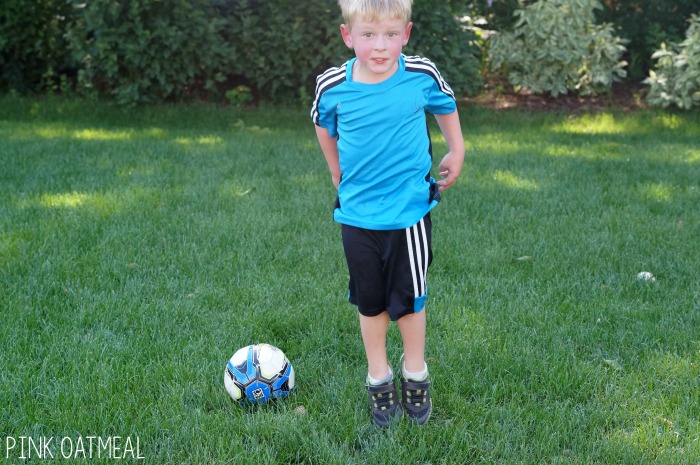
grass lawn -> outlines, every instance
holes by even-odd
[[[654,112],[580,114],[497,112],[466,106],[461,113],[468,154],[463,176],[433,212],[435,260],[430,275],[428,354],[433,383],[434,413],[428,425],[418,428],[405,421],[386,431],[372,427],[363,383],[366,370],[355,310],[346,301],[346,271],[338,227],[330,216],[335,193],[305,108],[243,109],[179,106],[124,110],[92,103],[0,98],[0,449],[7,463],[66,461],[64,454],[88,463],[112,463],[118,458],[156,464],[698,464],[700,455],[700,113]],[[223,387],[223,366],[237,348],[257,341],[282,347],[296,368],[297,389],[287,400],[254,408],[233,404]],[[395,365],[401,354],[398,331],[391,327],[390,354]],[[437,160],[446,149],[443,139],[434,139]],[[652,272],[656,281],[637,280],[640,271]],[[89,436],[112,443],[89,448]]]

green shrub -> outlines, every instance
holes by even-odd
[[[69,38],[75,58],[80,64],[78,84],[83,93],[112,98],[122,104],[146,103],[178,99],[190,92],[213,89],[217,81],[222,80],[227,50],[221,39],[220,30],[223,25],[208,0],[173,0],[169,1],[135,0],[120,2],[109,0],[91,0],[82,6],[76,26],[69,31]]]
[[[0,92],[14,89],[29,93],[74,87],[80,95],[101,98],[128,105],[207,97],[239,103],[239,97],[294,103],[308,102],[313,94],[316,75],[330,66],[339,64],[354,54],[344,46],[339,30],[342,21],[337,0],[306,0],[299,2],[284,0],[98,0],[76,3],[65,0],[5,0],[0,11]],[[481,84],[479,72],[479,49],[474,45],[475,35],[457,20],[451,1],[416,0],[414,7],[414,28],[407,52],[423,55],[433,60],[458,94],[477,92]],[[244,85],[251,90],[246,95],[226,92]]]
[[[653,66],[652,54],[658,48],[660,43],[677,43],[683,40],[684,34],[687,27],[687,19],[694,13],[698,12],[698,0],[604,0],[603,9],[598,11],[596,15],[601,22],[609,22],[614,24],[618,34],[630,41],[626,44],[627,52],[624,58],[629,62],[628,69],[629,77],[637,81],[642,81],[649,73]]]
[[[517,18],[513,32],[501,32],[492,36],[489,51],[494,69],[503,69],[507,74],[509,82],[517,87],[526,88],[535,93],[549,93],[553,96],[574,91],[582,95],[596,94],[609,90],[613,82],[626,76],[625,66],[627,62],[620,60],[625,48],[621,39],[615,36],[612,28],[609,24],[595,25],[594,8],[601,8],[598,0],[541,0],[514,12]]]
[[[480,73],[480,48],[476,45],[477,37],[464,23],[457,19],[455,13],[450,6],[449,2],[434,0],[416,0],[413,9],[413,21],[414,25],[406,53],[424,56],[434,62],[454,91],[456,95],[475,94],[482,87],[482,79]]]
[[[229,71],[243,82],[257,90],[257,94],[274,101],[301,102],[313,94],[316,75],[331,66],[336,66],[354,55],[344,46],[339,29],[342,19],[336,0],[306,0],[301,9],[297,3],[286,0],[237,0],[222,2],[218,7],[226,22],[225,37],[232,49]],[[423,55],[435,62],[456,93],[475,92],[480,86],[478,51],[471,43],[475,36],[456,20],[447,3],[435,0],[417,0],[414,5],[413,20],[415,24],[406,53]]]
[[[225,93],[225,97],[228,99],[231,104],[237,107],[241,107],[251,102],[254,98],[249,87],[244,85],[240,85],[230,90]]]
[[[612,23],[617,35],[626,39],[626,51],[623,57],[628,63],[626,68],[628,79],[641,82],[647,75],[652,66],[652,54],[658,47],[660,43],[676,43],[683,40],[687,20],[693,13],[698,13],[698,0],[603,0],[601,9],[596,9],[595,16],[598,23]],[[514,11],[526,5],[533,4],[534,0],[466,0],[463,4],[466,14],[477,17],[484,17],[488,22],[490,29],[499,31],[512,29],[514,22]]]
[[[652,55],[652,59],[656,60],[655,70],[650,70],[649,76],[644,82],[651,87],[646,99],[651,105],[666,107],[674,105],[682,109],[689,109],[695,106],[700,106],[700,15],[693,15],[690,21],[690,26],[686,33],[686,39],[677,46],[672,46],[670,50],[663,43],[660,49]]]
[[[224,37],[231,46],[228,72],[257,91],[264,99],[280,102],[296,102],[313,90],[316,75],[332,64],[337,64],[348,54],[339,33],[340,11],[335,0],[306,0],[301,8],[298,3],[285,0],[241,0],[225,1],[218,2],[218,9],[225,22]]]
[[[0,92],[13,90],[22,93],[40,92],[47,87],[51,88],[60,78],[61,74],[69,71],[70,59],[64,36],[67,26],[71,21],[74,14],[74,9],[70,2],[43,0],[3,0],[0,10]]]

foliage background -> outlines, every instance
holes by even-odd
[[[553,97],[573,91],[585,96],[609,91],[613,83],[626,76],[625,61],[620,59],[625,50],[624,41],[614,35],[612,26],[608,24],[599,25],[595,23],[594,11],[602,7],[597,0],[551,0],[536,3],[515,11],[518,20],[512,32],[499,32],[492,38],[489,51],[493,66],[502,68],[507,74],[510,83],[537,93],[549,92]]]
[[[69,28],[75,13],[71,3],[64,1],[28,0],[3,0],[0,10],[0,92],[12,89],[22,93],[35,92],[43,89],[48,81],[58,74],[70,74],[71,61],[64,35]]]
[[[629,63],[628,71],[631,78],[638,81],[644,79],[653,65],[652,54],[663,44],[678,43],[683,40],[692,14],[700,12],[700,6],[696,0],[603,0],[604,9],[597,13],[601,21],[613,23],[618,30],[618,34],[629,41],[627,45],[628,54],[625,58]]]
[[[121,2],[98,0],[77,4],[67,0],[8,0],[0,13],[0,92],[14,91],[25,94],[57,91],[113,100],[123,104],[148,103],[197,99],[221,100],[227,90],[246,84],[261,100],[307,102],[313,89],[315,76],[329,66],[338,65],[353,55],[343,45],[339,35],[340,12],[335,0],[306,0],[302,2],[246,0],[132,0]],[[480,86],[478,48],[474,43],[475,35],[456,20],[449,2],[422,0],[416,2],[414,20],[419,27],[414,28],[410,52],[425,55],[436,63],[460,94],[476,92]]]
[[[101,98],[125,104],[202,100],[225,101],[225,93],[243,84],[251,89],[256,101],[308,103],[317,73],[352,56],[342,43],[337,29],[341,19],[336,0],[303,0],[296,2],[281,0],[127,0],[119,2],[108,0],[4,0],[0,13],[0,93],[40,94],[53,93]],[[407,52],[425,56],[433,60],[458,94],[473,95],[481,91],[488,68],[486,30],[511,31],[516,23],[515,11],[536,2],[532,0],[415,0],[413,20],[415,24]],[[670,47],[683,41],[691,14],[699,13],[696,0],[603,0],[603,8],[596,12],[596,23],[612,23],[615,36],[626,40],[627,81],[642,82],[653,68],[653,53],[665,44]]]
[[[650,85],[650,90],[647,98],[650,103],[664,107],[672,105],[685,109],[689,109],[700,104],[700,15],[694,15],[685,40],[676,47],[663,47],[652,56],[656,61],[654,70],[650,71],[650,77],[644,82]]]

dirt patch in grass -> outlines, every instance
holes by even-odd
[[[616,83],[608,94],[589,97],[583,97],[575,95],[561,95],[557,97],[552,97],[548,95],[536,95],[527,91],[513,92],[501,92],[494,90],[486,90],[474,97],[467,97],[462,101],[497,110],[516,109],[535,112],[542,111],[550,111],[570,113],[575,113],[615,109],[629,112],[646,108],[645,98],[647,91],[647,86],[639,84]]]

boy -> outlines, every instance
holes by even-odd
[[[430,211],[440,199],[440,192],[450,187],[460,174],[464,158],[464,144],[453,92],[430,61],[419,57],[407,57],[401,53],[410,36],[412,0],[339,0],[345,23],[339,27],[346,47],[354,50],[356,57],[319,75],[311,114],[319,143],[331,173],[332,181],[338,192],[333,218],[341,224],[343,244],[350,276],[348,300],[358,308],[361,332],[368,364],[367,387],[373,421],[382,428],[405,414],[418,424],[425,424],[431,413],[430,383],[425,358],[427,271],[432,259]],[[386,337],[390,321],[396,321],[402,340],[404,352],[401,363],[402,404],[399,404],[393,373],[387,359]],[[425,116],[426,110],[434,115],[450,149],[439,165],[441,180],[436,183],[429,173],[432,164],[431,147]]]

